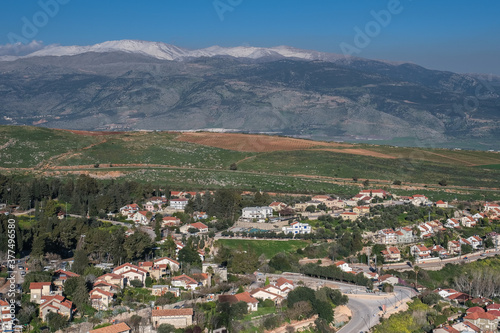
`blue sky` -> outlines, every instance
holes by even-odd
[[[32,40],[41,41],[45,44],[78,45],[94,44],[108,40],[133,39],[160,41],[192,49],[215,45],[228,46],[250,45],[255,46],[268,46],[285,45],[328,52],[342,53],[341,45],[350,45],[357,48],[355,55],[366,58],[413,62],[429,68],[463,72],[500,73],[500,1],[491,0],[477,1],[445,0],[388,0],[384,1],[352,0],[283,1],[261,0],[158,0],[140,1],[118,0],[2,0],[0,16],[0,44],[7,44],[18,36],[26,43]],[[397,8],[384,26],[376,22],[371,12],[389,11],[390,6]],[[375,29],[361,47],[355,47],[356,27],[365,34],[367,25]],[[36,19],[40,20],[36,33],[23,34],[23,27],[26,21],[33,23]],[[54,1],[58,3],[58,13],[44,16],[42,4],[49,4],[52,10]]]

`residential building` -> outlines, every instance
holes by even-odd
[[[118,274],[110,273],[108,273],[101,276],[96,279],[96,282],[101,281],[107,282],[108,283],[112,285],[118,286],[119,288],[123,288],[124,286],[124,280],[122,276]]]
[[[135,213],[134,213],[132,217],[132,219],[135,223],[144,225],[148,225],[150,221],[150,220],[147,216],[148,211],[139,211]]]
[[[395,231],[396,237],[396,243],[401,244],[411,243],[416,241],[417,239],[418,241],[418,237],[413,234],[413,232],[412,228],[408,227],[403,227],[401,228],[400,228]],[[394,235],[390,234],[388,239],[389,241],[393,240]],[[390,243],[385,243],[388,244],[392,244]]]
[[[198,282],[192,278],[184,274],[172,278],[171,281],[172,286],[179,287],[181,287],[187,290],[195,290],[198,286]]]
[[[369,196],[373,198],[377,197],[380,198],[384,198],[390,195],[389,193],[384,190],[380,189],[366,189],[361,191],[358,193],[365,196]]]
[[[89,292],[89,294],[90,298],[92,307],[98,310],[108,310],[112,302],[115,295],[113,293],[97,288],[96,288]]]
[[[176,328],[184,328],[192,325],[192,321],[194,312],[192,308],[185,308],[181,309],[152,309],[152,317],[151,319],[153,327],[156,329],[163,324],[168,324],[172,325]]]
[[[441,200],[439,200],[435,203],[436,207],[441,208],[448,208],[448,202],[445,202]]]
[[[352,268],[346,262],[342,261],[337,261],[339,262],[335,262],[334,265],[339,268],[344,272],[351,272],[352,270]]]
[[[181,224],[181,220],[179,218],[171,216],[166,216],[162,218],[162,227],[173,227],[178,226]]]
[[[277,279],[275,285],[281,291],[280,295],[287,295],[289,291],[293,290],[295,287],[294,283],[290,280],[287,279],[283,277],[281,277]]]
[[[277,212],[281,211],[287,207],[287,205],[285,203],[281,202],[273,202],[268,206],[270,207],[274,210],[273,211]]]
[[[385,275],[380,276],[378,280],[379,284],[383,284],[387,283],[393,285],[395,285],[399,283],[399,279],[398,278],[394,276],[389,274],[385,274]]]
[[[184,210],[187,205],[189,201],[188,199],[181,198],[179,199],[171,199],[170,202],[170,207],[171,207],[178,210]]]
[[[176,297],[180,296],[180,289],[178,288],[174,288],[168,285],[153,285],[152,288],[152,295],[155,296],[162,296],[166,294],[167,293],[171,293]]]
[[[29,287],[30,291],[30,302],[37,304],[41,304],[42,302],[42,297],[50,296],[54,295],[52,291],[52,283],[50,282],[32,282]]]
[[[474,235],[476,236],[471,236],[468,238],[467,239],[473,248],[473,249],[477,249],[481,247],[482,247],[483,242],[480,236]]]
[[[271,207],[267,206],[262,206],[264,207],[246,207],[242,209],[242,218],[247,219],[264,219],[269,217],[273,215],[273,210]]]
[[[340,217],[345,220],[355,221],[359,216],[359,214],[355,212],[344,212],[340,214]]]
[[[248,312],[250,312],[257,311],[258,307],[258,300],[255,298],[251,296],[249,292],[243,292],[238,294],[232,295],[219,295],[218,300],[221,304],[227,302],[231,304],[234,304],[242,301],[246,303],[247,303],[248,308]]]
[[[60,290],[63,288],[64,284],[68,278],[74,277],[78,277],[79,275],[75,273],[58,269],[60,270],[56,270],[53,274],[53,283],[56,288]]]
[[[0,299],[0,333],[7,332],[12,332],[13,330],[14,323],[12,319],[12,317],[10,313],[10,307],[9,303],[5,301]]]
[[[257,288],[253,290],[250,293],[251,296],[257,299],[267,300],[268,299],[272,300],[275,304],[276,305],[280,304],[284,298],[283,296],[273,293],[265,289],[261,288]]]
[[[422,244],[415,244],[417,245],[413,245],[410,249],[410,252],[411,254],[419,259],[430,257],[431,250]]]
[[[447,228],[453,229],[454,228],[460,228],[460,226],[461,222],[454,218],[448,218],[444,226]]]
[[[499,319],[494,315],[488,312],[479,313],[475,312],[476,313],[467,314],[463,319],[469,322],[478,327],[483,331],[488,332],[498,332],[498,327]]]
[[[461,246],[460,242],[456,241],[448,241],[447,248],[448,248],[448,252],[451,256],[452,255],[456,254],[461,253]]]
[[[208,226],[200,222],[195,222],[197,223],[183,225],[180,229],[180,232],[183,233],[188,233],[189,231],[189,229],[197,229],[199,233],[208,233]]]
[[[398,239],[396,232],[392,229],[384,229],[378,231],[377,236],[378,242],[382,244],[393,244],[397,243],[397,239]]]
[[[283,227],[282,230],[285,234],[291,233],[296,234],[307,234],[311,233],[311,227],[308,223],[294,222],[292,223],[291,223],[289,227]]]
[[[208,267],[211,267],[213,272],[213,276],[218,278],[223,282],[227,281],[227,267],[221,266],[217,264],[209,263],[203,263],[202,266],[202,272],[207,274],[209,270]]]
[[[163,257],[161,258],[155,259],[154,262],[155,265],[167,265],[170,270],[170,271],[175,272],[179,270],[180,268],[180,263],[177,261],[167,257]]]
[[[73,303],[64,297],[59,295],[53,296],[43,296],[42,301],[40,305],[39,312],[39,316],[42,320],[46,322],[48,313],[56,313],[71,319],[73,311]]]
[[[386,249],[387,250],[382,250],[381,252],[384,257],[384,260],[387,262],[393,262],[400,261],[401,259],[401,255],[400,251],[397,247],[391,246]]]

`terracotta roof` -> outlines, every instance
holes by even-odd
[[[234,295],[238,301],[242,301],[246,303],[254,303],[252,304],[258,303],[258,300],[252,297],[249,292],[244,292]]]
[[[266,290],[262,288],[257,288],[253,290],[250,293],[252,297],[257,293],[261,291],[274,297],[280,298],[284,298],[283,297],[279,295]]]
[[[181,309],[153,309],[152,311],[152,315],[153,317],[160,316],[180,316],[193,315],[193,309],[191,308],[185,308]]]
[[[89,331],[89,333],[119,333],[131,330],[131,328],[125,323],[124,322],[117,324],[108,326],[93,330]]]
[[[480,328],[473,324],[468,321],[464,321],[463,324],[470,328],[474,331],[476,332],[480,332],[481,330]]]
[[[491,305],[487,305],[486,308],[488,310],[500,310],[500,304],[489,304]]]
[[[288,283],[292,285],[294,285],[293,282],[283,277],[281,277],[277,279],[276,284],[279,286],[284,285],[282,284]]]
[[[191,227],[198,229],[205,229],[209,227],[204,224],[200,222],[195,222],[197,223],[190,224],[190,228]]]
[[[448,332],[453,333],[459,333],[461,332],[452,327],[447,325],[448,326],[444,326],[440,328],[443,329]]]
[[[164,259],[176,264],[179,265],[179,262],[170,258],[166,257],[162,257],[162,258],[155,259],[154,261],[155,263],[159,261],[164,260]]]
[[[197,284],[197,281],[196,281],[192,278],[184,274],[182,274],[182,275],[174,277],[170,280],[175,281],[184,281],[190,284]]]
[[[103,290],[98,288],[96,288],[89,292],[91,293],[89,294],[98,293],[105,295],[109,297],[113,297],[114,295],[114,294]]]
[[[474,307],[468,308],[466,311],[467,314],[472,313],[482,313],[486,312],[482,307],[476,306]]]
[[[5,301],[0,299],[0,306],[9,306],[9,303]]]
[[[77,274],[69,271],[65,271],[61,269],[54,271],[54,275],[57,274],[63,274],[68,276],[69,277],[77,277],[81,276]]]
[[[50,286],[51,284],[51,282],[31,282],[30,285],[29,289],[42,289],[44,285],[45,286]]]
[[[492,320],[496,320],[497,318],[496,316],[490,313],[486,312],[482,313],[472,313],[468,314],[463,318],[465,319],[474,320],[481,319]]]

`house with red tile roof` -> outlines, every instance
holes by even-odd
[[[248,308],[248,312],[257,311],[258,307],[258,300],[252,296],[249,292],[243,292],[238,294],[232,295],[219,295],[218,300],[221,304],[227,302],[231,304],[234,304],[239,302],[243,302],[247,303]]]
[[[89,294],[90,298],[92,307],[98,310],[108,310],[114,298],[115,294],[106,291],[98,288],[96,288],[89,292]]]
[[[181,274],[183,275],[177,276],[172,278],[171,281],[172,286],[179,287],[181,287],[188,290],[195,290],[198,286],[198,282],[185,274]]]
[[[126,323],[122,322],[120,323],[104,327],[98,329],[90,330],[89,333],[131,333],[131,329]]]
[[[132,217],[132,219],[135,223],[144,225],[148,225],[150,221],[150,220],[147,216],[148,211],[144,210],[145,211],[137,211]]]
[[[434,333],[461,333],[461,332],[451,326],[447,325],[440,327],[434,329],[433,332]]]
[[[0,333],[7,332],[11,332],[13,328],[14,323],[11,316],[10,311],[10,305],[9,303],[5,301],[0,299]]]
[[[194,312],[192,308],[185,308],[181,309],[153,309],[152,312],[151,321],[154,328],[157,329],[160,325],[164,324],[168,324],[172,325],[176,328],[184,328],[192,325],[192,321]]]
[[[162,218],[162,227],[173,227],[178,226],[181,224],[181,220],[179,218],[172,216],[166,216]]]
[[[466,310],[466,314],[477,313],[483,313],[487,311],[482,308],[483,307],[476,306],[475,307],[471,307]]]
[[[180,232],[183,233],[188,233],[191,228],[197,229],[199,233],[208,233],[208,226],[204,224],[201,222],[196,222],[194,223],[185,225],[180,228]]]
[[[397,239],[398,235],[396,233],[393,229],[383,229],[378,231],[377,235],[378,243],[385,244],[393,244],[397,243]]]
[[[425,246],[422,244],[415,244],[417,245],[413,245],[410,249],[410,253],[414,256],[418,258],[425,258],[430,257],[430,253],[431,253],[430,249]]]
[[[98,280],[94,282],[93,286],[94,288],[98,288],[105,291],[115,294],[119,291],[120,287],[117,285],[111,284],[107,282],[104,280]]]
[[[261,288],[256,288],[250,292],[250,295],[255,298],[265,300],[269,299],[273,301],[275,305],[281,304],[282,300],[283,301],[284,297],[278,294],[273,293],[268,290]]]
[[[384,256],[384,260],[387,262],[393,262],[400,261],[401,259],[401,254],[400,250],[396,247],[392,246],[388,247],[387,248],[387,249],[381,251],[382,255]]]
[[[334,263],[335,266],[339,268],[344,272],[351,272],[352,270],[352,269],[349,265],[349,264],[343,261],[338,261]]]
[[[53,274],[53,283],[56,288],[60,290],[63,288],[64,284],[68,278],[74,277],[78,277],[81,276],[77,274],[72,272],[66,271],[59,269],[60,270],[56,270]]]
[[[268,206],[270,207],[274,210],[273,211],[277,212],[281,211],[287,207],[287,205],[285,203],[281,202],[275,202],[277,201],[273,202]]]
[[[453,229],[457,229],[460,228],[460,221],[454,218],[448,218],[444,226],[447,228]]]
[[[499,320],[496,316],[492,314],[487,312],[479,313],[471,313],[466,315],[463,319],[469,322],[478,327],[483,331],[490,332],[498,332],[497,328],[498,326]]]
[[[29,287],[30,291],[30,302],[38,304],[42,304],[42,297],[48,296],[52,296],[53,295],[52,288],[52,283],[50,282],[32,282]]]
[[[435,206],[439,208],[448,208],[448,202],[444,202],[443,200],[438,200],[437,202],[436,200]]]
[[[124,286],[124,280],[122,276],[118,274],[112,273],[108,273],[101,276],[96,279],[96,282],[100,281],[104,281],[112,285],[114,285],[120,288],[123,288]]]
[[[169,266],[170,270],[173,272],[175,272],[179,270],[180,268],[180,263],[177,261],[167,257],[163,257],[161,258],[155,259],[154,262],[155,265],[161,265],[163,264]]]
[[[461,252],[461,245],[459,241],[448,241],[447,248],[448,246],[448,252],[452,255],[457,254]]]
[[[47,316],[50,313],[56,313],[71,319],[73,312],[73,303],[65,298],[64,296],[57,295],[53,296],[42,296],[42,302],[39,309],[39,316],[42,320],[46,322]]]
[[[481,247],[483,243],[482,238],[476,235],[475,236],[471,236],[468,238],[467,239],[471,245],[474,249],[477,249]]]

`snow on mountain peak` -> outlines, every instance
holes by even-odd
[[[241,58],[257,59],[265,57],[282,58],[294,58],[308,60],[335,61],[344,58],[344,55],[299,49],[287,46],[279,46],[270,48],[246,46],[229,47],[213,46],[207,48],[195,50],[189,50],[165,43],[136,40],[115,40],[88,46],[71,46],[51,45],[22,57],[49,56],[70,56],[90,52],[114,52],[118,51],[139,54],[165,60],[182,60],[186,58],[226,56]]]

